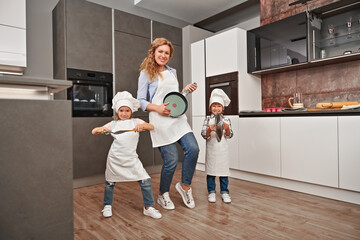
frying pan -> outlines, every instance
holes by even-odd
[[[163,103],[165,103],[169,102],[169,103],[166,107],[170,109],[170,116],[173,117],[178,117],[184,114],[186,111],[188,107],[188,103],[186,97],[190,91],[188,89],[183,93],[175,92],[171,92],[167,94],[164,98]],[[197,84],[195,83],[193,83],[190,87],[190,88]]]
[[[223,132],[223,123],[222,118],[220,114],[216,114],[215,117],[215,129],[217,141],[220,142],[222,138]]]

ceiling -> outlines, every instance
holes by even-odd
[[[249,0],[134,0],[135,6],[143,8],[175,18],[182,20],[191,24],[194,24],[218,14],[234,7],[240,4],[247,2]]]

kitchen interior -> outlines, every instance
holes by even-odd
[[[354,229],[348,229],[347,239],[359,239],[360,183],[360,3],[354,0],[282,0],[276,1],[254,0],[218,1],[215,9],[202,10],[197,15],[183,19],[177,14],[175,1],[159,3],[155,1],[63,0],[18,0],[8,1],[0,0],[0,79],[1,133],[0,174],[1,178],[0,239],[74,239],[73,190],[104,184],[106,157],[112,141],[108,136],[91,137],[91,130],[112,120],[111,100],[115,93],[126,90],[136,97],[139,66],[152,40],[163,36],[173,42],[175,53],[169,65],[177,70],[180,88],[195,81],[199,88],[187,97],[190,104],[186,115],[201,149],[196,170],[200,173],[205,171],[206,143],[200,135],[204,118],[209,114],[208,103],[212,88],[222,88],[232,101],[223,113],[231,119],[234,137],[229,140],[232,156],[230,164],[231,178],[353,204],[351,209],[358,217],[353,221]],[[161,173],[162,160],[159,151],[151,146],[150,134],[144,131],[140,136],[137,153],[149,175]],[[149,122],[148,112],[137,111],[134,116]],[[153,184],[153,192],[158,185]]]

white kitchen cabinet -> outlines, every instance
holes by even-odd
[[[198,159],[198,163],[205,163],[206,149],[206,140],[201,136],[201,132],[205,116],[203,117],[192,117],[192,126],[193,132],[198,143],[199,147],[200,150]]]
[[[261,79],[253,75],[247,73],[247,31],[239,28],[234,28],[205,39],[205,61],[206,77],[209,77],[234,72],[238,72],[238,111],[247,110],[261,110]]]
[[[229,118],[231,122],[231,126],[233,131],[233,137],[229,139],[228,138],[229,154],[230,157],[229,162],[230,160],[229,165],[231,169],[239,169],[239,163],[238,159],[239,149],[239,116],[235,115],[236,116],[225,116]]]
[[[26,30],[12,27],[4,26],[0,25],[0,65],[5,65],[25,67],[26,65]]]
[[[324,117],[285,117],[281,118],[281,177],[311,183],[334,187],[338,187],[338,147],[337,124],[337,117]]]
[[[206,77],[218,75],[233,72],[238,71],[238,56],[239,32],[237,28],[235,28],[230,30],[213,36],[205,39],[206,45]]]
[[[11,0],[13,1],[0,0],[0,68],[0,72],[22,74],[23,70],[26,66],[26,0]]]
[[[239,133],[238,126],[238,121],[239,117],[237,116],[225,116],[229,118],[230,118],[231,123],[233,132],[234,134],[232,138],[228,139],[229,148],[230,162],[229,164],[231,168],[235,169],[239,169],[238,156],[238,150],[239,146],[238,137],[239,139],[238,131]],[[192,126],[194,134],[199,146],[200,150],[198,161],[198,163],[205,163],[206,153],[206,140],[201,136],[201,132],[205,117],[192,117]]]
[[[0,24],[2,25],[15,27],[25,29],[26,27],[26,0],[0,0]]]
[[[280,118],[276,117],[270,117],[268,118],[240,118],[238,127],[239,129],[238,136],[239,134],[239,169],[245,171],[280,177]]]
[[[200,116],[205,117],[206,108],[205,104],[206,104],[205,94],[206,90],[205,81],[205,44],[204,40],[202,40],[191,44],[191,81],[196,82],[198,87],[196,91],[191,95],[192,109],[192,116]]]
[[[360,140],[360,116],[339,116],[338,119],[339,147],[339,187],[345,189],[356,191],[360,191],[360,150],[359,146]]]

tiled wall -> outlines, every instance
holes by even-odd
[[[310,108],[315,108],[316,103],[323,102],[360,101],[360,60],[335,64],[285,72],[262,75],[262,108],[279,107],[289,107],[288,100],[294,92],[298,92],[302,93],[305,107]],[[260,10],[261,26],[305,11],[305,5],[299,4],[289,7],[288,4],[297,0],[280,0],[274,1],[260,0]],[[309,10],[314,9],[340,0],[313,0],[308,2],[308,6]]]
[[[262,75],[262,108],[279,107],[289,108],[288,99],[296,92],[302,93],[303,101],[306,108],[315,108],[317,102],[333,102],[356,101],[360,102],[360,60],[349,62],[329,65],[285,72]]]

